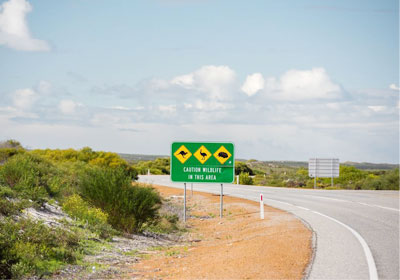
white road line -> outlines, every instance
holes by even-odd
[[[349,203],[355,203],[366,206],[371,207],[376,207],[388,210],[400,212],[400,209],[392,208],[378,205],[359,202],[348,200],[339,199],[326,197],[313,195],[301,195],[304,196],[314,197],[316,198],[329,200],[338,201]],[[253,190],[249,189],[245,191],[260,192],[259,190]],[[268,193],[264,194],[267,195],[268,195]],[[241,190],[243,190],[242,188]]]
[[[364,253],[366,257],[369,271],[369,279],[372,280],[378,280],[378,275],[376,265],[371,251],[368,245],[364,239],[359,233],[349,226],[331,217],[316,211],[310,210],[312,212],[319,215],[329,219],[341,225],[350,231],[356,238],[360,243],[364,251]],[[308,210],[307,208],[295,205],[294,206],[301,209]],[[282,203],[282,202],[278,200],[268,199],[269,200]]]
[[[322,216],[331,220],[341,225],[346,228],[357,238],[361,245],[364,251],[366,257],[369,270],[369,275],[371,280],[376,280],[378,279],[378,275],[376,265],[373,256],[369,247],[365,240],[363,238],[359,233],[349,226],[329,216],[328,216],[316,211],[312,211],[312,212]]]
[[[376,207],[388,210],[400,212],[400,210],[399,209],[382,206],[373,204],[369,204],[365,203],[352,201],[339,199],[325,197],[312,195],[304,195],[302,196],[307,196],[324,199],[338,201],[354,203],[358,203],[358,204],[370,207]]]
[[[287,205],[292,206],[296,206],[293,204],[285,202],[272,199],[266,198],[264,196],[264,200],[268,200],[276,202]]]
[[[301,209],[309,211],[310,209],[303,207],[295,205],[296,207]]]
[[[331,200],[345,202],[351,202],[353,201],[338,199],[334,198],[330,198],[321,196],[309,195],[302,195],[304,196],[308,196],[317,198]]]
[[[388,210],[400,212],[400,210],[398,209],[387,207],[382,206],[373,204],[369,204],[358,202],[359,204],[372,207],[376,207]]]

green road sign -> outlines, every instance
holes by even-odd
[[[232,183],[234,179],[234,147],[233,143],[202,142],[172,142],[171,159],[171,180],[175,182],[186,182],[209,183]]]

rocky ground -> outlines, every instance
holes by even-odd
[[[93,248],[90,248],[81,262],[76,265],[69,265],[50,278],[53,279],[102,279],[119,278],[124,274],[131,272],[130,266],[140,261],[145,258],[154,251],[154,249],[174,246],[185,242],[185,236],[178,232],[174,234],[157,234],[149,232],[145,232],[141,234],[127,234],[123,236],[114,236],[111,241],[106,241],[92,238],[92,242]],[[56,201],[52,204],[46,203],[40,209],[28,208],[23,210],[22,217],[40,221],[46,225],[52,227],[65,227],[66,223],[70,223],[73,221],[58,205]],[[174,206],[173,201],[166,204],[162,211],[167,211],[181,215],[180,207]]]

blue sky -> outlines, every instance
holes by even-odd
[[[236,145],[238,157],[266,160],[306,160],[310,157],[339,157],[341,161],[399,162],[399,1],[221,1],[203,0],[91,1],[9,0],[0,3],[0,140],[15,138],[31,148],[58,148],[91,146],[95,149],[130,153],[169,154],[170,143],[175,140],[206,141],[233,141]]]

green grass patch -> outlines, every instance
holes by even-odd
[[[9,218],[5,218],[0,223],[0,254],[1,258],[0,267],[0,278],[5,279],[26,277],[35,275],[41,277],[51,274],[66,264],[74,264],[81,256],[79,242],[80,238],[76,233],[57,228],[49,228],[41,223],[25,219],[20,219],[16,222]]]

